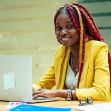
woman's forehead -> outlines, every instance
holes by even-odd
[[[65,23],[71,22],[71,21],[68,15],[64,13],[61,13],[57,16],[56,20],[56,24],[62,22],[67,22]]]

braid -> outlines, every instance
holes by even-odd
[[[109,50],[108,52],[108,61],[109,65],[110,77],[110,88],[111,86],[111,56]]]
[[[73,24],[75,28],[78,32],[80,31],[79,28],[78,24],[79,26],[79,24],[77,20],[74,15],[73,10],[71,6],[67,4],[66,6],[67,8],[66,9]]]
[[[86,9],[86,8],[79,4],[73,4],[77,6],[78,6],[83,17],[83,18],[87,25],[90,31],[93,32],[93,36],[91,37],[95,37],[93,38],[100,41],[104,41],[104,40],[102,36],[99,31],[99,30],[96,25],[91,15]]]
[[[83,17],[84,21],[86,21],[86,23],[89,29],[93,34],[92,38],[93,37],[95,37],[93,38],[102,42],[104,42],[104,40],[102,36],[99,31],[99,30],[96,25],[92,17],[88,11],[87,12],[86,8],[79,4],[73,4],[77,6],[78,6]],[[110,88],[111,86],[111,56],[109,50],[108,52],[108,61],[109,65],[110,79]]]
[[[73,23],[73,24],[75,28],[80,34],[80,43],[79,58],[79,76],[78,80],[77,87],[79,87],[79,83],[83,68],[84,62],[85,47],[85,36],[83,35],[84,33],[83,27],[83,23],[81,15],[79,9],[78,10],[77,6],[73,6],[72,4],[72,8],[70,5],[67,5],[67,8],[66,8],[70,18]],[[75,14],[73,10],[74,10],[74,8],[77,13],[77,15],[73,15]],[[77,20],[77,16],[78,14],[78,18]]]

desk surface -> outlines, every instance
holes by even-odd
[[[47,106],[60,107],[70,107],[76,105],[78,105],[78,101],[66,101],[62,100],[60,101],[47,102],[41,103],[35,103],[31,105]],[[0,102],[0,111],[7,111],[8,110],[7,106],[9,102]],[[76,111],[76,110],[75,109],[75,111]]]
[[[58,101],[47,102],[41,103],[35,103],[31,105],[47,106],[60,107],[71,107],[79,104],[79,102],[77,101],[70,101],[60,100]],[[9,102],[1,102],[0,100],[0,111],[7,111],[8,110],[7,106]],[[77,110],[72,110],[75,111],[79,111]],[[95,103],[98,103],[99,102],[100,104],[99,100],[98,102]]]

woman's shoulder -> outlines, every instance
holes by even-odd
[[[101,54],[105,52],[108,52],[108,45],[106,43],[99,41],[93,40],[91,40],[87,42],[86,45],[86,49],[85,47],[86,52],[86,56],[88,54],[90,56],[90,60],[92,56],[94,59],[97,55],[101,53]]]
[[[63,45],[59,45],[56,50],[56,52],[60,52],[65,50],[65,47]]]
[[[59,55],[59,56],[63,54],[66,48],[62,45],[59,45],[56,50],[55,54],[56,56]]]
[[[69,53],[70,50],[71,49],[62,45],[59,45],[57,49],[56,50],[55,56],[57,56],[61,57],[59,56],[63,57],[65,55],[63,54]]]
[[[108,48],[108,45],[104,42],[99,41],[95,40],[91,40],[87,42],[88,47],[89,45],[93,48],[97,48],[95,49],[103,47]]]

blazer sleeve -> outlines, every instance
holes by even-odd
[[[36,89],[40,88],[51,89],[55,84],[55,66],[56,62],[55,62],[57,57],[56,57],[58,54],[61,47],[61,46],[57,48],[54,58],[54,63],[51,65],[50,66],[48,70],[44,73],[40,80],[36,82],[33,84],[32,83],[32,88]]]

